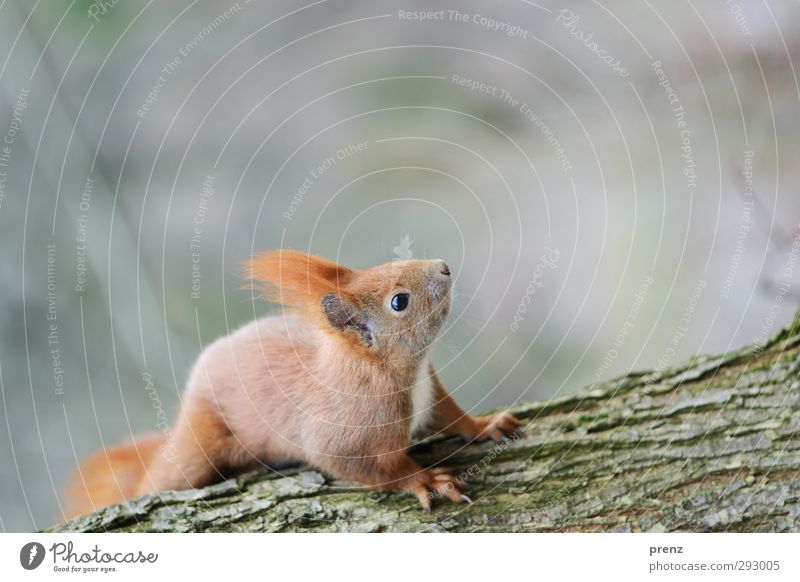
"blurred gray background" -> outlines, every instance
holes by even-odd
[[[255,250],[285,246],[317,253],[357,268],[408,256],[447,259],[456,277],[457,298],[448,329],[435,347],[435,362],[457,400],[471,412],[564,394],[632,370],[673,367],[692,354],[724,352],[775,333],[796,312],[800,152],[800,90],[798,86],[800,7],[795,0],[592,2],[343,2],[107,1],[0,1],[0,342],[0,530],[41,529],[61,519],[60,495],[75,460],[102,446],[157,430],[174,417],[188,368],[207,342],[275,308],[253,302],[237,276],[240,262]]]

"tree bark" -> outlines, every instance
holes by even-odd
[[[507,444],[481,443],[466,444],[452,439],[429,439],[412,447],[412,455],[424,464],[443,464],[468,478],[473,503],[459,505],[437,498],[432,513],[423,512],[415,498],[401,493],[369,492],[353,484],[333,481],[307,466],[277,473],[251,473],[203,489],[143,496],[126,504],[111,506],[50,529],[59,532],[146,531],[169,532],[208,531],[286,532],[291,531],[443,532],[640,531],[800,531],[800,317],[770,341],[719,356],[698,356],[676,369],[632,374],[593,386],[580,394],[513,407],[514,415],[526,421],[524,435]]]

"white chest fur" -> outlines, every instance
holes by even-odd
[[[411,434],[425,429],[429,424],[433,414],[433,408],[435,395],[434,388],[433,379],[431,375],[431,366],[426,358],[422,363],[417,373],[416,383],[411,389],[413,412],[411,427]]]

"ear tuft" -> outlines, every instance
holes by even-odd
[[[321,298],[330,293],[337,293],[349,284],[353,273],[350,269],[323,258],[288,249],[261,252],[243,265],[242,278],[252,281],[252,287],[258,291],[263,299],[288,306],[303,307],[318,306]]]

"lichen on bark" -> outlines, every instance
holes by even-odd
[[[768,342],[718,356],[697,356],[679,367],[658,372],[638,372],[595,385],[574,395],[513,407],[513,413],[526,422],[524,435],[507,444],[479,443],[467,444],[451,439],[429,439],[413,446],[412,455],[424,464],[444,464],[469,477],[471,504],[456,505],[439,499],[431,513],[424,513],[411,495],[367,491],[358,485],[331,480],[308,466],[277,472],[250,473],[203,489],[148,495],[51,528],[58,532],[150,531],[155,532],[222,531],[287,532],[293,531],[442,532],[504,531],[508,532],[591,531],[800,531],[800,317]]]

